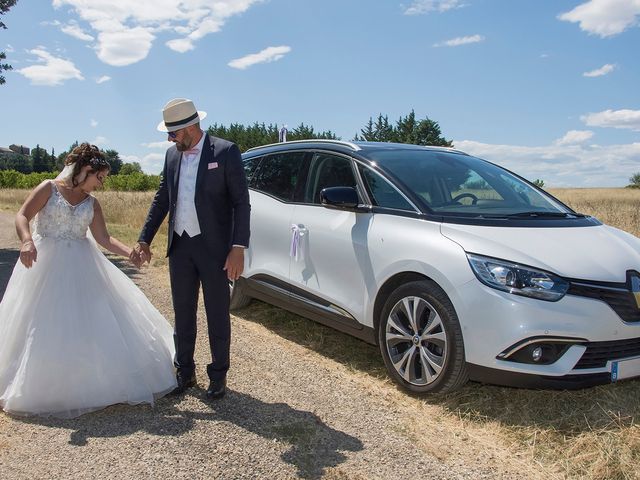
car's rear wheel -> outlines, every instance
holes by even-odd
[[[465,360],[463,338],[457,315],[446,293],[433,281],[425,280],[407,283],[394,290],[387,300],[382,310],[378,331],[379,344],[384,361],[392,379],[408,390],[418,393],[447,393],[460,387],[469,380]]]
[[[248,305],[251,301],[251,297],[245,294],[242,287],[242,282],[235,281],[229,281],[230,295],[230,310],[236,310],[244,307]]]

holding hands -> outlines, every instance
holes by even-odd
[[[137,267],[140,268],[146,261],[147,265],[150,262],[152,255],[150,248],[148,244],[142,242],[138,242],[132,250],[129,256],[130,261]]]

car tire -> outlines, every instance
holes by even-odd
[[[395,289],[387,299],[381,313],[378,329],[379,346],[387,369],[392,379],[406,389],[415,393],[446,393],[458,389],[468,381],[468,372],[465,358],[462,332],[455,309],[445,292],[434,281],[424,280],[407,283]]]
[[[242,282],[236,281],[229,281],[230,295],[230,303],[229,308],[233,311],[245,307],[250,304],[252,298],[243,292]]]

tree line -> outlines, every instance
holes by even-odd
[[[45,178],[54,178],[62,170],[66,157],[78,144],[77,140],[66,151],[56,154],[53,147],[50,152],[38,145],[27,155],[19,153],[0,153],[0,187],[9,188],[32,188]],[[352,141],[369,141],[411,143],[421,145],[452,146],[452,142],[443,137],[438,123],[428,118],[417,119],[413,110],[407,115],[399,118],[395,125],[389,122],[388,116],[379,114],[375,122],[371,116],[368,122],[354,137]],[[278,142],[280,129],[277,124],[256,123],[246,126],[235,122],[227,126],[215,123],[208,128],[207,132],[211,135],[227,139],[237,144],[242,152],[251,148]],[[104,188],[118,190],[143,190],[157,188],[159,177],[155,175],[145,175],[138,162],[124,163],[115,149],[101,150],[112,169]],[[331,131],[316,131],[313,126],[301,124],[287,132],[287,141],[311,139],[328,139],[341,140]]]
[[[52,147],[50,154],[46,149],[41,148],[39,144],[27,155],[15,152],[9,153],[0,153],[0,170],[14,170],[18,172],[26,174],[33,173],[60,172],[64,167],[64,163],[67,156],[73,149],[79,145],[77,139],[67,150],[57,155]],[[115,175],[119,174],[142,173],[142,169],[138,162],[128,163],[124,163],[116,150],[111,149],[101,150],[101,151],[110,165],[111,169],[111,174]]]
[[[0,85],[5,84],[5,78],[2,74],[3,70],[4,71],[12,70],[12,65],[5,63],[1,61],[6,59],[6,54],[4,51],[0,51]],[[4,15],[8,10],[16,4],[17,0],[0,0],[0,15]],[[0,20],[0,29],[7,29],[6,25]]]

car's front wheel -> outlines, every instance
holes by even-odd
[[[251,297],[247,295],[243,292],[242,283],[241,281],[229,281],[230,295],[230,304],[229,308],[233,311],[244,307],[248,305],[251,301]]]
[[[460,387],[469,380],[465,360],[463,338],[457,315],[446,293],[437,284],[428,280],[407,283],[394,290],[387,300],[382,310],[378,331],[379,344],[384,361],[391,377],[404,388],[417,393],[447,393]]]

